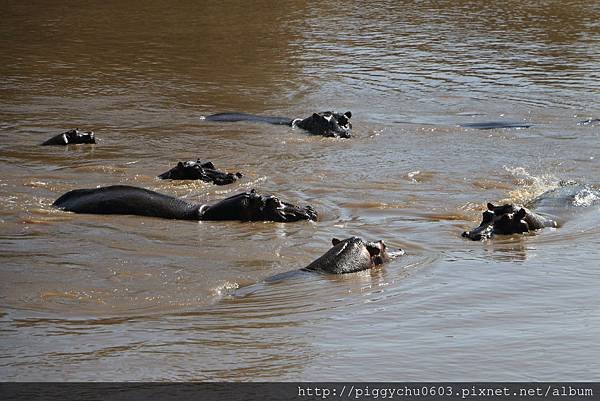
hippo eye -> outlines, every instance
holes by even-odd
[[[367,249],[371,256],[372,257],[379,255],[381,253],[381,249],[378,246],[374,245],[371,243],[372,244],[367,244]]]
[[[494,220],[494,213],[489,211],[486,211],[482,213],[482,224],[484,223],[488,223]]]

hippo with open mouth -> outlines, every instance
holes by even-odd
[[[352,125],[349,120],[352,116],[350,110],[343,114],[330,111],[314,113],[309,117],[302,119],[298,118],[294,119],[283,117],[262,116],[243,113],[220,113],[207,116],[203,118],[208,121],[225,122],[236,122],[243,121],[260,122],[278,125],[284,125],[301,128],[313,134],[328,137],[350,138]]]
[[[87,132],[81,131],[78,129],[72,129],[65,132],[57,135],[49,139],[41,144],[43,146],[52,146],[50,145],[63,146],[73,144],[96,144],[94,133],[91,131]]]
[[[65,193],[54,202],[53,206],[63,210],[77,213],[100,214],[135,215],[185,220],[227,220],[291,222],[301,220],[317,220],[317,214],[311,206],[299,207],[282,201],[273,195],[267,196],[259,195],[253,190],[231,196],[212,205],[204,205],[192,203],[188,201],[141,188],[121,185],[112,186],[89,189],[77,189]]]
[[[209,161],[204,163],[203,164],[199,158],[197,161],[190,161],[178,162],[176,166],[170,170],[159,175],[158,178],[162,179],[183,180],[201,180],[207,182],[211,182],[216,185],[224,185],[231,184],[243,176],[240,172],[232,173],[228,173],[217,170],[214,164]]]
[[[373,242],[367,242],[357,237],[352,237],[342,240],[332,238],[332,247],[323,255],[304,268],[303,270],[324,272],[334,274],[340,274],[351,273],[369,269],[383,264],[395,258],[404,254],[404,250],[393,251],[389,251],[383,241]]]

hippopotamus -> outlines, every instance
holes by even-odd
[[[87,132],[81,131],[78,129],[73,129],[57,135],[49,139],[41,144],[42,146],[57,145],[84,144],[95,144],[95,134],[91,131]]]
[[[203,164],[199,158],[197,161],[190,161],[178,162],[176,166],[170,170],[159,175],[158,178],[162,179],[185,180],[200,180],[218,185],[222,185],[231,184],[243,176],[240,172],[232,173],[227,173],[217,170],[213,163],[209,161],[204,163]]]
[[[582,121],[581,121],[576,124],[581,125],[591,125],[589,126],[596,125],[600,125],[600,118],[589,118],[589,119]]]
[[[243,121],[260,122],[278,125],[285,125],[304,129],[313,134],[328,137],[350,138],[352,125],[349,120],[352,116],[350,110],[343,114],[330,111],[315,113],[305,119],[267,116],[255,115],[243,113],[220,113],[207,116],[203,118],[208,121],[225,122],[236,122]]]
[[[308,265],[302,270],[339,274],[351,273],[369,269],[383,264],[396,257],[403,255],[404,251],[400,249],[397,251],[389,251],[383,241],[373,242],[367,242],[358,237],[354,236],[343,240],[332,238],[332,247],[323,255]]]
[[[122,185],[111,186],[89,189],[78,189],[67,192],[58,198],[52,205],[60,209],[77,213],[100,214],[135,215],[185,220],[227,220],[291,222],[301,220],[317,220],[317,214],[311,206],[300,207],[281,201],[275,196],[263,196],[256,193],[254,189],[249,192],[240,193],[222,200],[212,205],[204,205],[192,203],[181,199],[142,188]]]
[[[487,122],[482,122],[468,123],[460,124],[461,127],[468,128],[478,129],[483,130],[505,128],[530,128],[533,124],[528,123],[516,122],[494,121],[489,121]]]
[[[476,241],[488,239],[497,234],[502,234],[507,235],[517,233],[523,233],[540,229],[546,227],[559,227],[556,221],[531,211],[527,208],[511,204],[505,204],[498,207],[489,202],[487,205],[488,210],[484,211],[482,221],[479,226],[469,231],[462,232],[462,236]]]
[[[568,208],[589,206],[600,201],[600,193],[591,187],[570,182],[564,182],[557,188],[549,190],[522,206],[511,204],[497,206],[491,203],[487,203],[487,210],[483,212],[483,218],[479,226],[469,231],[462,232],[462,236],[474,240],[483,240],[488,239],[497,234],[511,234],[528,232],[548,227],[555,228],[559,227],[555,215],[566,212]]]

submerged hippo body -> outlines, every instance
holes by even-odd
[[[582,206],[589,206],[596,203],[600,200],[600,193],[596,190],[586,186],[568,183],[557,188],[545,192],[523,206],[508,204],[497,206],[491,203],[487,203],[487,210],[483,212],[483,218],[479,226],[469,231],[462,232],[462,236],[473,240],[483,240],[488,239],[497,234],[506,235],[529,232],[548,227],[555,228],[559,226],[554,215],[561,214],[570,208]]]
[[[460,124],[460,126],[466,128],[470,128],[484,130],[494,129],[509,128],[528,128],[533,125],[529,123],[516,122],[504,121],[488,121],[486,122],[482,122],[468,123]]]
[[[227,122],[235,122],[246,121],[267,123],[277,125],[285,125],[304,129],[313,134],[331,137],[350,138],[352,125],[349,120],[353,114],[349,111],[343,114],[330,111],[325,112],[315,113],[306,119],[293,119],[285,117],[278,117],[255,115],[243,113],[221,113],[210,115],[204,118],[206,121]]]
[[[63,146],[73,144],[95,144],[95,134],[91,131],[87,132],[81,131],[77,129],[73,129],[57,135],[49,139],[41,144],[43,146],[52,146],[50,145]]]
[[[309,205],[303,208],[281,201],[276,196],[262,196],[253,191],[237,194],[211,205],[205,205],[195,204],[188,201],[141,188],[121,185],[112,186],[90,189],[80,189],[69,191],[57,199],[52,205],[60,209],[77,213],[100,214],[135,215],[186,220],[225,220],[289,222],[301,220],[316,220],[318,214]]]
[[[159,175],[158,178],[162,179],[185,180],[201,180],[207,182],[211,182],[216,185],[222,185],[231,184],[243,176],[240,172],[232,173],[227,173],[217,170],[213,163],[209,161],[204,163],[199,159],[196,161],[191,161],[179,162],[175,167],[168,171]]]
[[[366,242],[360,238],[356,237],[351,237],[344,240],[333,238],[332,243],[333,247],[329,249],[326,253],[304,268],[304,270],[326,272],[326,273],[339,274],[350,273],[370,269],[376,266],[381,265],[398,256],[404,254],[404,251],[389,252],[383,241],[373,242]]]

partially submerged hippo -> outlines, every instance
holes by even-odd
[[[277,117],[254,115],[243,113],[221,113],[210,115],[203,118],[209,121],[226,122],[234,122],[245,121],[262,122],[277,125],[287,125],[292,127],[296,126],[306,130],[313,134],[328,137],[350,138],[352,125],[349,120],[352,116],[350,110],[343,114],[330,111],[315,113],[310,117],[303,119],[293,119],[285,117]]]
[[[352,237],[342,240],[332,238],[332,247],[323,255],[304,268],[304,270],[326,272],[326,273],[339,274],[350,273],[370,269],[376,266],[381,265],[396,257],[404,254],[404,250],[392,251],[388,251],[384,241],[372,242],[366,242],[360,238],[356,237]]]
[[[77,129],[73,129],[57,135],[49,139],[41,144],[43,146],[56,145],[61,146],[59,145],[82,144],[95,144],[95,134],[91,131],[87,132],[81,131]]]
[[[600,118],[589,118],[589,119],[582,121],[578,122],[578,125],[588,125],[592,126],[596,125],[600,125]]]
[[[513,204],[505,204],[501,206],[496,206],[489,202],[487,205],[488,210],[483,212],[483,219],[479,226],[469,231],[462,232],[462,236],[476,241],[488,239],[497,234],[506,234],[523,233],[547,227],[557,227],[558,225],[556,221],[536,213],[524,207],[517,206]]]
[[[545,192],[527,203],[524,207],[512,204],[497,206],[491,203],[487,203],[487,210],[483,212],[483,218],[479,226],[469,231],[462,232],[462,236],[474,240],[485,240],[496,234],[506,234],[523,233],[547,227],[555,228],[559,226],[554,216],[568,214],[570,208],[573,213],[578,208],[596,205],[600,200],[600,192],[594,188],[569,181],[561,183],[559,187]]]
[[[480,122],[468,123],[460,124],[460,126],[466,128],[470,128],[484,130],[506,128],[529,128],[534,124],[529,123],[510,121],[486,121],[484,122]]]
[[[130,186],[116,185],[101,188],[72,190],[59,197],[53,204],[56,208],[77,213],[102,214],[135,215],[187,220],[228,220],[289,222],[301,220],[317,220],[317,214],[311,206],[300,207],[281,201],[276,196],[263,196],[258,194],[253,190],[231,196],[212,205],[203,205],[191,203],[185,200],[162,194],[150,190]]]
[[[185,180],[201,180],[207,182],[211,182],[217,185],[222,185],[231,184],[243,176],[240,172],[232,173],[228,173],[217,170],[213,163],[209,161],[204,163],[203,164],[199,158],[197,161],[190,161],[178,162],[176,166],[170,170],[159,175],[158,178],[162,179]]]

